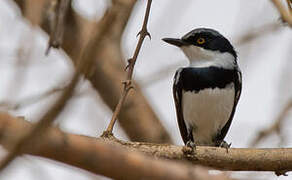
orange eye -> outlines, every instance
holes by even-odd
[[[205,43],[205,39],[203,38],[198,38],[197,41],[198,44],[204,44]]]

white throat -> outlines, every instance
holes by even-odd
[[[221,67],[227,69],[232,69],[237,66],[236,65],[235,59],[233,55],[227,52],[223,53],[218,51],[207,50],[196,46],[182,46],[181,48],[184,53],[188,58],[190,62],[190,66],[197,67],[211,67],[209,66]]]

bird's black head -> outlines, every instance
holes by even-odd
[[[191,46],[191,45],[203,48],[207,50],[217,51],[222,52],[222,53],[227,52],[231,54],[237,59],[237,55],[233,47],[229,41],[223,36],[218,32],[212,29],[204,28],[199,28],[191,31],[185,35],[180,39],[171,38],[167,38],[161,39],[164,41],[168,43],[179,47],[186,46]]]

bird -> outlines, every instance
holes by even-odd
[[[182,138],[186,146],[194,148],[197,146],[206,146],[223,147],[227,149],[232,145],[227,143],[224,139],[229,129],[235,113],[238,102],[240,98],[242,87],[242,74],[237,62],[238,58],[237,53],[229,40],[222,35],[216,30],[208,28],[197,28],[187,33],[181,38],[163,38],[162,40],[181,49],[189,61],[189,66],[179,68],[175,73],[173,85],[173,94],[176,110],[177,120]]]

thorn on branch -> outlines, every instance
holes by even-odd
[[[141,29],[143,30],[139,31],[137,35],[136,36],[136,37],[141,36],[147,37],[148,36],[150,40],[152,39],[151,35],[147,29]]]
[[[135,89],[133,85],[130,85],[127,89],[127,91],[130,91],[132,88],[134,90]]]
[[[148,36],[150,40],[152,39],[151,35],[147,30],[146,32],[146,36],[144,37],[147,37]]]
[[[132,84],[132,80],[125,80],[127,81],[123,81],[122,83],[124,86],[126,91],[131,91],[129,90],[134,89],[134,86]]]
[[[126,71],[130,68],[134,61],[133,62],[133,58],[131,58],[127,60],[128,63],[125,68],[124,71]]]
[[[131,80],[125,80],[127,81],[123,81],[122,84],[127,87],[128,86],[131,84]]]

